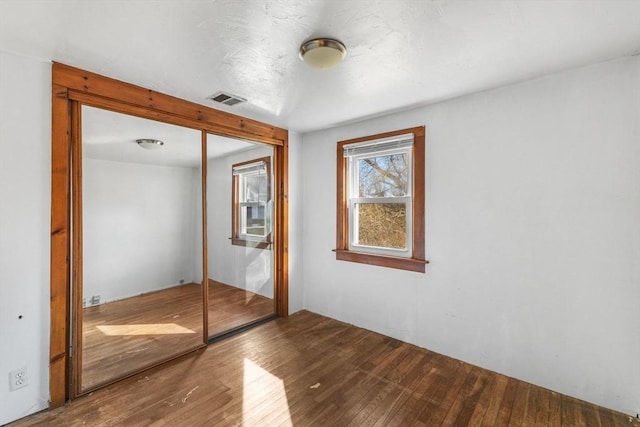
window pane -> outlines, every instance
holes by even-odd
[[[401,203],[368,203],[364,204],[356,204],[356,211],[358,224],[356,240],[358,245],[381,247],[387,248],[402,249],[406,249],[406,205]]]
[[[266,235],[265,218],[265,206],[243,206],[241,211],[242,225],[242,234],[247,234],[251,235],[264,236]]]
[[[243,186],[242,190],[243,201],[248,202],[256,202],[261,201],[263,202],[267,200],[267,177],[265,173],[242,175],[242,182]]]
[[[357,160],[358,175],[359,179],[359,197],[395,197],[408,195],[409,189],[408,182],[409,172],[408,168],[409,156],[407,153],[394,154],[377,156]]]

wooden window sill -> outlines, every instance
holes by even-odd
[[[337,260],[347,261],[398,269],[423,273],[425,273],[426,269],[427,260],[423,260],[412,258],[404,258],[373,254],[355,252],[342,249],[334,249]]]
[[[250,247],[261,249],[270,249],[271,242],[267,241],[261,241],[247,240],[233,237],[231,239],[232,245]]]

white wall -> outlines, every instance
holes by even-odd
[[[85,158],[83,168],[83,194],[84,296],[88,306],[91,296],[99,294],[101,303],[112,301],[173,286],[199,280],[202,270],[196,271],[203,253],[196,246],[201,245],[198,232],[200,220],[199,210],[199,168],[172,167],[110,161]]]
[[[207,189],[208,265],[209,278],[220,282],[256,293],[269,298],[273,298],[273,255],[272,250],[252,247],[236,246],[231,244],[232,224],[231,220],[232,214],[232,165],[241,162],[272,155],[272,148],[268,146],[259,147],[222,157],[215,158],[209,161],[207,167]]]
[[[302,135],[296,132],[289,131],[289,170],[288,179],[289,189],[288,193],[289,211],[289,237],[288,248],[289,290],[288,294],[289,302],[289,313],[292,314],[304,308],[303,280],[303,238],[304,236],[302,227],[303,223],[303,207],[302,192],[304,179],[303,168],[303,156]]]
[[[305,308],[388,335],[503,373],[633,415],[640,411],[640,253],[640,58],[634,57],[607,62],[376,119],[305,135],[303,145],[304,197],[303,246]],[[335,260],[335,153],[336,141],[420,125],[427,126],[426,247],[429,261],[426,275]]]
[[[50,168],[51,86],[51,64],[0,52],[0,425],[45,408],[48,401],[49,301]],[[9,371],[26,366],[29,379],[29,386],[9,393]]]

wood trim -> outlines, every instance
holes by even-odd
[[[348,249],[349,236],[348,223],[348,219],[347,182],[346,178],[347,168],[347,161],[343,154],[345,142],[339,142],[337,145],[337,184],[336,195],[337,199],[336,204],[336,250],[343,251]]]
[[[288,292],[288,247],[289,243],[288,234],[289,233],[288,222],[288,134],[283,141],[283,145],[274,148],[275,184],[275,199],[276,215],[274,251],[275,275],[276,313],[278,316],[285,317],[289,315]]]
[[[196,119],[187,117],[179,116],[156,110],[150,110],[146,107],[131,105],[126,105],[126,114],[169,123],[198,130],[204,130],[209,133],[228,137],[232,137],[275,145],[282,145],[282,141],[276,137],[269,135],[258,135],[254,134],[244,135],[242,131],[236,129],[232,129],[217,123],[205,123]],[[122,103],[102,96],[69,90],[69,99],[80,102],[84,105],[90,106],[120,113],[124,112]]]
[[[425,147],[425,127],[414,128],[414,135],[413,158],[414,165],[413,169],[414,173],[413,198],[413,258],[422,261],[426,260],[425,245],[425,219],[426,213],[425,198],[426,194],[425,179],[426,168]],[[422,271],[424,273],[424,264]]]
[[[382,139],[405,134],[413,133],[415,137],[419,135],[425,136],[425,126],[416,127],[393,131],[386,132],[368,136],[354,138],[346,140],[340,141],[337,144],[344,145],[375,140]]]
[[[336,198],[336,259],[341,260],[425,273],[426,269],[425,242],[425,127],[421,126],[341,141],[337,142],[337,154],[336,163],[337,167]],[[412,240],[413,252],[411,258],[404,258],[349,251],[349,236],[347,176],[347,160],[343,154],[345,145],[391,137],[411,133],[414,137],[413,152],[413,191],[412,195],[413,203],[413,231]]]
[[[72,232],[71,215],[71,134],[79,132],[73,129],[71,121],[71,106],[73,102],[136,116],[197,129],[208,133],[266,143],[274,147],[274,155],[278,169],[274,170],[277,199],[274,204],[280,222],[288,220],[286,195],[287,183],[287,166],[288,134],[287,130],[187,101],[66,65],[54,62],[52,69],[52,181],[51,204],[51,259],[50,392],[50,408],[60,407],[70,396],[70,365],[69,340],[71,300],[71,236]],[[288,291],[287,250],[287,240],[280,240],[275,247],[276,312],[286,317],[288,297],[280,293]],[[277,227],[276,240],[288,238],[288,224],[281,224]]]
[[[257,121],[211,108],[168,95],[117,80],[105,77],[95,73],[59,63],[53,62],[53,68],[54,72],[53,83],[70,89],[70,98],[86,103],[88,99],[80,99],[82,94],[92,95],[91,99],[96,103],[101,102],[100,107],[143,117],[150,118],[155,114],[164,118],[171,115],[176,119],[187,119],[193,122],[192,127],[227,136],[234,136],[253,140],[257,140],[251,137],[282,141],[286,136],[287,130],[279,128]],[[184,124],[171,121],[175,124]]]
[[[202,248],[203,276],[201,285],[203,302],[202,306],[203,314],[203,340],[205,343],[209,340],[208,334],[208,287],[208,251],[207,204],[207,178],[208,168],[207,145],[207,132],[203,130],[201,134],[201,187],[202,193],[201,197],[202,209]]]
[[[72,198],[72,270],[71,285],[72,303],[71,307],[73,327],[71,331],[72,351],[72,365],[69,396],[78,396],[82,391],[82,356],[83,336],[82,332],[83,318],[83,264],[82,260],[83,254],[83,213],[82,197],[83,193],[82,178],[82,124],[81,104],[75,101],[71,101],[71,170],[72,182],[71,186]],[[75,233],[74,230],[81,230]]]
[[[70,131],[70,118],[67,88],[54,84],[52,88],[52,156],[51,197],[50,295],[50,339],[49,362],[50,408],[60,407],[68,398],[67,382],[69,363],[68,350],[69,344],[68,333],[70,304],[68,300],[70,269],[69,261],[70,253]]]
[[[266,156],[258,158],[257,158],[240,162],[232,164],[232,169],[238,167],[254,163],[263,162],[265,163],[267,168],[271,171],[271,164],[272,160],[271,156]]]
[[[336,250],[336,259],[340,260],[392,268],[425,273],[425,265],[429,262],[425,260],[420,260],[413,258],[404,258],[385,256],[370,254],[360,253],[347,250]]]
[[[247,247],[259,249],[263,249],[267,250],[270,249],[270,245],[272,244],[271,238],[271,234],[269,234],[264,241],[254,241],[238,238],[234,236],[231,240],[232,245],[237,246]]]

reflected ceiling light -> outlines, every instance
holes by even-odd
[[[341,42],[337,40],[328,38],[317,38],[305,42],[300,46],[299,53],[300,58],[308,65],[317,69],[328,69],[340,63],[346,55],[347,51],[346,46]]]
[[[148,149],[157,149],[164,145],[164,142],[159,140],[153,139],[137,139],[136,142],[141,148]]]

